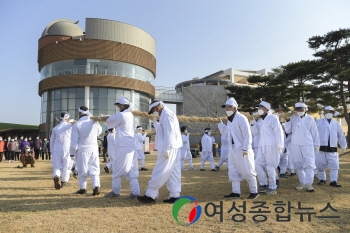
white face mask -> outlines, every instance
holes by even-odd
[[[211,132],[206,133],[210,136],[211,134]]]
[[[259,115],[258,112],[253,112],[253,114],[251,115],[255,116]]]
[[[258,113],[259,115],[263,115],[264,114],[264,110],[260,109],[259,108]]]
[[[153,112],[153,116],[159,117],[159,113],[155,111]]]
[[[183,131],[186,133],[188,133],[188,130]]]
[[[298,116],[303,117],[301,116],[305,115],[305,112],[297,112]]]
[[[226,111],[226,115],[229,117],[233,115],[235,113],[232,111]]]
[[[27,139],[24,139],[24,141],[27,141]]]
[[[325,116],[326,119],[332,119],[333,115],[332,113],[326,113]]]

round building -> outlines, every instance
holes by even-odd
[[[153,85],[156,74],[155,40],[146,32],[134,26],[116,21],[93,18],[86,18],[85,32],[78,26],[78,22],[64,19],[55,20],[46,26],[38,42],[38,67],[40,74],[40,79],[38,93],[41,97],[41,109],[40,132],[42,136],[49,135],[53,127],[58,124],[60,120],[59,116],[62,111],[68,111],[72,118],[77,119],[77,109],[84,104],[94,116],[115,114],[116,110],[114,104],[120,96],[124,96],[134,103],[134,110],[147,111],[150,100],[155,97],[155,89]],[[149,128],[149,119],[136,118],[135,124],[141,125],[145,128]]]

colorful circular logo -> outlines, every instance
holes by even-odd
[[[194,198],[190,196],[183,196],[176,200],[177,201],[173,204],[172,211],[172,215],[175,220],[181,225],[187,226],[191,225],[197,221],[200,217],[202,212],[202,209],[200,205],[198,205],[198,201]],[[189,203],[193,203],[195,205],[194,206],[191,210],[188,216],[188,223],[184,223],[180,221],[179,222],[178,216],[180,209],[185,205]]]

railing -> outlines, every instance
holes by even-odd
[[[157,86],[155,87],[156,91],[155,95],[156,94],[155,98],[158,100],[161,100],[165,102],[174,103],[178,103],[183,102],[183,96],[181,93],[177,93],[174,87],[165,87]]]

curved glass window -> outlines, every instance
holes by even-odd
[[[51,63],[46,65],[42,68],[40,72],[41,80],[47,78],[55,76],[63,75],[76,74],[98,74],[124,77],[136,79],[153,84],[154,78],[153,74],[148,70],[140,66],[124,62],[107,60],[95,59],[70,59]]]

